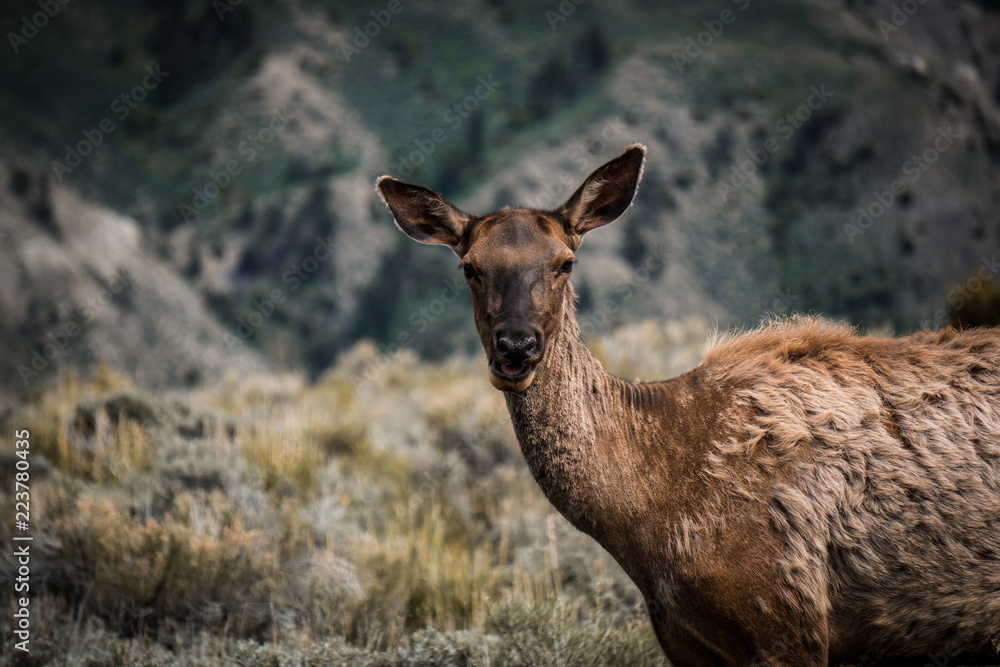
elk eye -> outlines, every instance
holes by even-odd
[[[564,262],[559,271],[559,275],[566,274],[570,274],[572,270],[576,260],[568,260]]]
[[[477,274],[475,270],[471,264],[463,264],[462,266],[465,276],[467,280],[472,280],[476,278]]]

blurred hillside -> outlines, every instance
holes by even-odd
[[[102,362],[150,383],[195,383],[231,367],[304,369],[315,377],[360,337],[388,346],[406,331],[417,353],[432,358],[477,348],[468,297],[449,251],[420,248],[400,235],[372,188],[375,177],[386,172],[429,186],[474,213],[509,204],[556,207],[591,170],[637,140],[649,146],[649,161],[635,206],[624,219],[585,243],[576,282],[583,317],[596,332],[650,317],[673,321],[696,315],[722,327],[752,323],[765,312],[815,311],[862,325],[906,330],[996,317],[991,258],[1000,246],[1000,7],[990,2],[912,3],[905,12],[892,2],[777,1],[525,3],[470,0],[441,8],[404,0],[399,5],[297,2],[68,3],[32,33],[25,21],[39,11],[37,3],[17,0],[2,10],[9,50],[0,60],[0,190],[0,331],[5,346],[3,385],[9,391],[39,390],[49,371],[23,379],[25,368],[125,268],[135,275],[49,363],[92,372]]]
[[[649,623],[641,595],[615,561],[597,543],[568,524],[546,500],[521,459],[501,392],[484,391],[480,360],[462,359],[426,363],[409,351],[358,387],[353,379],[379,359],[376,345],[360,342],[314,384],[294,374],[260,374],[211,386],[151,392],[106,369],[91,383],[64,378],[51,390],[0,418],[0,466],[12,470],[18,461],[12,435],[15,427],[28,430],[32,521],[30,655],[16,649],[14,612],[0,614],[0,666],[47,665],[178,665],[267,667],[305,665],[412,667],[431,665],[601,665],[666,665]],[[703,345],[704,321],[663,331],[644,323],[594,341],[609,370],[628,375],[637,367],[674,375],[698,362]],[[18,557],[11,547],[0,552],[0,607],[14,610]],[[0,501],[14,505],[14,479],[0,478]],[[0,523],[0,539],[11,545],[22,532],[9,521]]]

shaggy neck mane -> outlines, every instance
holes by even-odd
[[[662,421],[664,405],[673,401],[674,382],[650,384],[626,382],[607,373],[582,342],[571,291],[567,292],[563,321],[557,335],[550,341],[533,383],[521,394],[507,392],[506,400],[520,447],[532,474],[551,503],[575,526],[608,547],[622,540],[633,524],[662,502],[655,500],[648,480],[668,473],[661,468],[672,458],[664,454],[670,443],[652,442],[650,425]],[[659,455],[651,456],[655,447]]]

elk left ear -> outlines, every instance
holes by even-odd
[[[641,178],[646,150],[641,144],[633,144],[627,148],[623,154],[603,165],[593,172],[559,210],[566,221],[568,232],[573,236],[579,236],[591,230],[614,221],[622,215],[632,203],[639,182]]]
[[[447,245],[460,254],[459,246],[470,217],[437,193],[424,187],[406,183],[387,176],[382,176],[376,182],[376,189],[391,211],[397,226],[411,238],[421,243]]]

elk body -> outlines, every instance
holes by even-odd
[[[666,383],[627,382],[607,374],[581,341],[569,276],[583,234],[617,219],[631,205],[642,171],[646,148],[636,144],[591,174],[562,207],[556,210],[506,209],[483,216],[467,215],[431,190],[383,176],[376,185],[402,231],[419,242],[451,246],[471,287],[476,327],[487,355],[490,382],[503,391],[525,461],[548,499],[572,524],[595,539],[614,556],[644,595],[659,643],[675,665],[828,665],[902,657],[970,651],[993,657],[1000,648],[1000,331],[924,333],[901,339],[860,337],[845,327],[811,319],[777,323],[717,342],[698,367]]]

